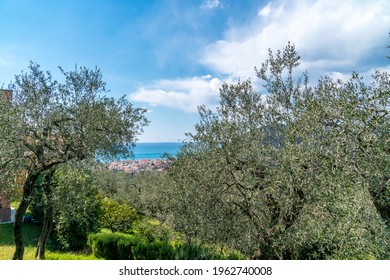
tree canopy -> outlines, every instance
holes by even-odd
[[[39,65],[31,62],[28,71],[15,76],[15,80],[11,88],[13,92],[11,103],[8,99],[0,98],[0,165],[2,169],[2,176],[17,178],[18,183],[23,186],[23,198],[16,214],[15,233],[16,250],[14,258],[18,259],[23,258],[23,247],[20,224],[24,213],[28,205],[35,187],[43,173],[52,171],[56,166],[71,161],[101,160],[123,156],[131,155],[131,149],[144,126],[148,124],[144,109],[136,108],[124,97],[117,99],[106,97],[106,85],[103,81],[101,72],[98,68],[92,69],[76,66],[74,70],[68,72],[60,68],[63,78],[61,82],[54,79],[49,71],[42,71]]]
[[[389,219],[390,161],[389,139],[390,77],[387,72],[377,72],[373,75],[371,84],[366,85],[357,73],[353,73],[348,81],[335,81],[327,77],[322,77],[316,86],[310,86],[307,73],[297,75],[294,70],[299,64],[300,58],[294,46],[289,43],[283,50],[275,53],[270,50],[268,60],[255,70],[266,91],[263,95],[254,90],[250,80],[231,85],[224,84],[220,90],[220,105],[215,111],[203,107],[199,108],[200,121],[195,127],[195,133],[189,134],[190,140],[180,152],[170,172],[174,183],[173,221],[176,228],[187,235],[189,240],[196,238],[210,242],[225,244],[260,259],[288,259],[385,258],[389,256]]]

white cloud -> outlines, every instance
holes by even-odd
[[[135,92],[129,95],[131,100],[137,102],[145,102],[152,106],[159,106],[159,105],[181,110],[190,113],[197,112],[197,107],[200,105],[214,106],[215,104],[219,89],[222,83],[222,81],[217,78],[213,78],[209,75],[206,76],[173,80],[160,80],[147,87],[141,87]]]
[[[258,16],[266,17],[271,13],[272,7],[271,2],[269,2],[265,7],[261,8],[258,12]]]
[[[281,49],[290,41],[295,44],[299,53],[302,57],[301,69],[324,73],[343,69],[354,70],[363,59],[368,56],[377,48],[384,48],[390,23],[390,1],[383,0],[373,1],[331,1],[327,0],[307,1],[299,0],[294,2],[285,0],[267,5],[259,8],[258,16],[249,25],[228,30],[224,39],[208,46],[204,51],[202,63],[218,73],[244,78],[254,76],[253,68],[258,65],[268,57],[268,47],[274,50]]]
[[[242,79],[251,78],[256,88],[260,83],[256,76],[253,68],[268,58],[268,49],[276,50],[281,49],[290,41],[295,45],[302,58],[300,70],[308,70],[311,81],[315,81],[319,76],[326,75],[336,79],[346,80],[354,69],[364,75],[373,73],[372,66],[362,65],[363,61],[382,48],[385,62],[387,52],[384,47],[388,44],[388,30],[390,26],[390,1],[385,0],[367,1],[333,1],[327,0],[307,1],[301,0],[293,1],[282,0],[277,2],[273,2],[259,8],[257,15],[250,24],[243,26],[231,26],[225,33],[224,38],[204,48],[200,63],[217,73],[225,76],[228,83]],[[184,79],[162,80],[140,88],[129,96],[133,101],[144,102],[155,106],[159,105],[182,110],[189,113],[196,112],[198,105],[204,104],[212,107],[216,105],[218,90],[222,83],[220,79],[214,78],[210,74],[204,76]],[[221,5],[220,1],[209,1],[202,3],[209,8],[215,8]]]
[[[223,6],[222,2],[219,0],[205,0],[202,5],[203,8],[209,9],[222,8]]]
[[[349,80],[350,76],[340,72],[330,72],[325,75],[333,79],[334,80],[342,80],[340,81],[345,82]]]

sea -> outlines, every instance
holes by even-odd
[[[184,143],[179,142],[152,142],[148,143],[144,142],[139,142],[141,143],[136,143],[136,145],[133,151],[134,153],[134,158],[135,160],[146,159],[161,159],[164,154],[168,154],[175,157],[179,149],[183,144]]]

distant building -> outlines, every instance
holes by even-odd
[[[4,98],[10,102],[12,102],[12,90],[4,89],[0,89],[0,98]]]
[[[4,193],[0,193],[0,223],[2,223],[11,222],[11,210],[9,196]],[[10,90],[0,89],[0,98],[5,98],[7,101],[12,102],[12,90]]]
[[[0,193],[0,223],[12,222],[11,221],[11,213],[10,200],[8,196],[4,193]]]

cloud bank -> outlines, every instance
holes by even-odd
[[[257,14],[249,23],[243,26],[232,26],[226,31],[224,38],[204,47],[199,62],[217,76],[226,76],[228,80],[255,78],[254,67],[260,66],[261,62],[268,58],[268,49],[276,50],[281,49],[290,41],[295,45],[302,58],[300,67],[301,71],[308,70],[310,77],[317,78],[324,74],[337,78],[344,77],[354,70],[363,73],[372,73],[374,68],[381,68],[375,62],[386,63],[386,51],[385,47],[388,43],[388,34],[390,26],[390,1],[385,0],[369,1],[332,1],[328,0],[306,1],[302,0],[292,1],[273,1],[263,6],[259,6]],[[214,105],[216,100],[215,96],[221,83],[220,79],[209,76],[170,80],[162,80],[138,89],[131,97],[132,101],[145,102],[155,106],[159,105],[182,110],[186,112],[194,112],[199,104]],[[222,4],[217,0],[203,2],[204,7],[211,9],[218,7]]]
[[[258,15],[248,26],[233,28],[227,32],[226,38],[207,47],[201,62],[214,71],[225,74],[242,77],[248,77],[253,76],[253,68],[268,57],[268,47],[274,50],[281,49],[290,41],[296,45],[298,51],[302,57],[302,69],[324,70],[359,67],[358,63],[369,56],[377,49],[384,48],[384,41],[390,26],[390,1],[330,1],[319,0],[317,1],[282,1],[277,4],[269,3],[265,6],[259,8]]]
[[[130,95],[130,99],[137,102],[145,102],[152,106],[165,106],[170,108],[177,109],[190,113],[197,112],[197,106],[204,104],[214,104],[218,95],[219,88],[223,82],[217,78],[213,78],[209,75],[206,76],[189,78],[185,79],[169,80],[160,80],[151,85],[139,88],[136,92]]]

